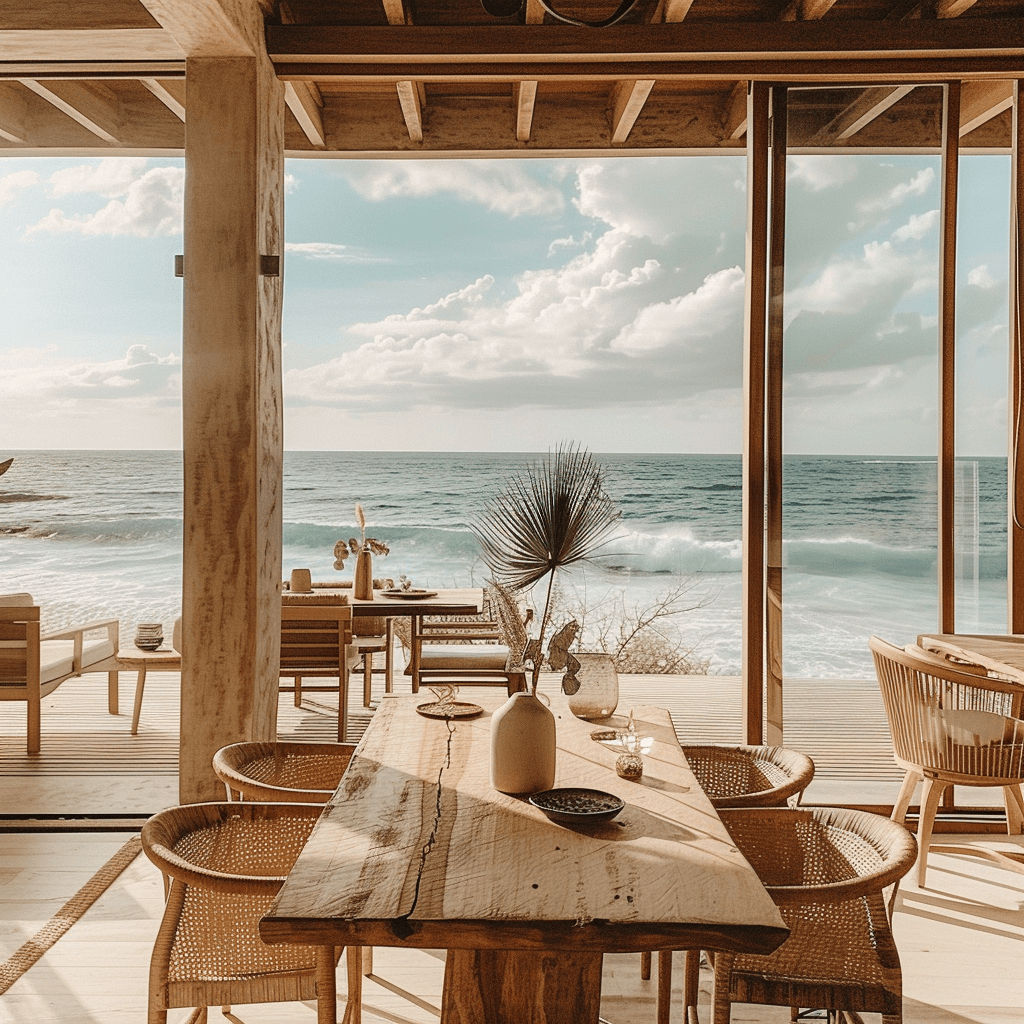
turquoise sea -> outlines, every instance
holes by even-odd
[[[791,456],[784,462],[784,672],[799,677],[872,676],[866,641],[872,631],[902,644],[937,625],[935,461],[924,458]],[[121,619],[123,637],[130,640],[136,621],[170,621],[180,612],[182,479],[181,452],[7,451],[16,461],[0,481],[0,591],[29,590],[43,607],[44,627],[113,616]],[[675,587],[687,587],[685,605],[701,604],[671,621],[713,674],[739,672],[741,624],[741,461],[738,455],[596,455],[606,474],[607,488],[623,509],[621,526],[600,562],[566,574],[563,601],[592,608],[617,602],[644,607]],[[375,564],[376,575],[409,576],[418,587],[481,584],[487,575],[468,525],[507,478],[540,456],[511,453],[288,452],[285,458],[283,568],[310,567],[315,579],[342,578],[332,569],[334,542],[355,532],[354,504],[361,501],[369,522],[368,533],[390,544],[391,554]],[[1006,627],[1006,459],[980,458],[958,463],[958,630],[1003,632]]]

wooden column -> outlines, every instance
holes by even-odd
[[[1015,80],[1013,92],[1011,184],[1010,282],[1010,394],[1008,482],[1008,629],[1014,633],[1024,633],[1024,425],[1022,377],[1024,370],[1024,112],[1021,108],[1024,97],[1024,82]]]
[[[188,107],[185,192],[183,393],[184,498],[183,634],[180,770],[181,802],[224,798],[211,769],[211,756],[221,745],[247,739],[274,739],[276,731],[280,621],[282,425],[281,376],[281,277],[261,276],[261,256],[283,254],[284,91],[265,57],[198,57],[187,59]]]
[[[765,588],[765,379],[769,190],[768,160],[769,142],[769,85],[755,80],[748,93],[746,274],[744,344],[744,395],[745,399],[743,473],[742,541],[743,617],[742,625],[743,741],[750,744],[763,743]]]
[[[782,506],[783,492],[783,373],[784,275],[786,212],[786,175],[788,132],[787,88],[774,86],[771,91],[770,230],[767,308],[766,416],[766,659],[765,742],[771,745],[783,745],[783,568]]]
[[[938,471],[938,544],[939,632],[955,633],[955,547],[954,543],[955,465],[955,319],[957,208],[960,111],[961,82],[948,82],[943,90],[941,227],[940,232],[939,332]]]

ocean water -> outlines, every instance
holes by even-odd
[[[866,640],[872,632],[903,644],[937,625],[936,540],[936,468],[934,460],[837,456],[793,456],[784,461],[784,673],[799,677],[868,677],[873,675]],[[14,451],[15,464],[0,480],[0,591],[28,590],[43,605],[44,627],[117,616],[126,641],[138,621],[172,621],[180,609],[182,514],[182,460],[179,452]],[[564,574],[561,599],[567,606],[644,608],[676,589],[685,612],[661,624],[679,634],[714,674],[738,673],[741,654],[741,461],[738,455],[596,455],[605,470],[607,491],[621,504],[622,521],[600,562]],[[332,566],[334,541],[355,534],[354,504],[361,501],[368,519],[368,533],[390,544],[391,555],[375,561],[375,576],[409,576],[417,586],[480,585],[488,575],[468,526],[506,479],[539,456],[522,454],[291,452],[285,458],[283,513],[283,570],[309,566],[315,579],[341,579]],[[958,569],[957,628],[962,631],[1006,631],[1006,460],[984,458],[957,463]]]

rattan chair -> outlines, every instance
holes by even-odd
[[[249,741],[225,746],[216,752],[213,759],[213,770],[225,785],[228,800],[277,801],[324,804],[332,796],[352,756],[355,746],[351,744],[308,742],[265,742]]]
[[[716,808],[785,806],[791,798],[798,798],[813,779],[815,765],[809,756],[784,747],[701,745],[683,747],[684,754],[701,787]],[[699,950],[686,950],[684,976],[684,1013],[695,1013],[699,989]],[[658,1024],[668,1024],[671,988],[672,951],[659,952]],[[645,980],[651,977],[651,953],[643,953],[640,973]]]
[[[208,1006],[317,999],[319,1024],[335,1024],[337,1017],[335,978],[339,950],[332,946],[264,945],[258,933],[259,919],[266,914],[322,811],[318,804],[208,803],[170,808],[153,816],[142,829],[143,850],[169,881],[165,909],[151,957],[148,1024],[166,1024],[168,1008],[198,1007],[191,1021],[205,1024]],[[348,988],[345,1023],[356,1024],[360,1020],[361,958],[359,947],[348,947]]]
[[[870,813],[836,808],[751,808],[722,810],[720,815],[735,843],[754,868],[791,930],[789,938],[775,951],[766,956],[717,952],[714,956],[713,1024],[729,1024],[733,1002],[880,1013],[884,1024],[899,1024],[902,1020],[902,974],[883,891],[912,869],[917,850],[914,838],[902,825]]]
[[[951,785],[1001,787],[1007,811],[1007,825],[1009,834],[1020,834],[1024,817],[1024,799],[1021,788],[1024,777],[1024,686],[980,675],[975,665],[964,669],[947,659],[921,651],[905,651],[873,636],[869,640],[891,733],[895,761],[907,771],[892,813],[893,821],[903,822],[918,781],[923,781],[918,830],[920,853],[917,875],[918,885],[925,885],[928,849],[986,857],[1014,870],[1024,871],[1020,853],[965,846],[931,846],[930,841],[936,813],[942,794]]]

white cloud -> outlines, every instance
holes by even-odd
[[[911,214],[907,223],[896,229],[891,236],[895,242],[903,242],[911,239],[920,241],[939,221],[939,209],[932,209],[921,215]]]
[[[918,171],[908,182],[900,182],[879,196],[873,196],[858,203],[858,209],[863,213],[868,213],[892,209],[911,197],[925,195],[932,185],[935,179],[935,170],[931,167],[926,167]]]
[[[987,265],[983,264],[969,271],[968,276],[968,284],[986,290],[992,289],[997,283],[989,272]]]
[[[57,197],[69,194],[92,192],[108,198],[124,195],[144,173],[148,162],[146,158],[119,158],[105,158],[96,163],[61,169],[50,176],[51,193]]]
[[[789,182],[799,184],[809,191],[818,192],[849,183],[856,177],[858,164],[847,156],[793,155],[787,160],[787,175]]]
[[[34,407],[38,407],[71,401],[119,398],[147,399],[157,401],[176,400],[180,392],[180,357],[174,354],[160,356],[142,344],[132,344],[123,358],[103,362],[75,361],[60,358],[52,347],[45,352],[38,352],[35,359],[22,358],[0,377],[0,399]]]
[[[0,176],[0,208],[13,200],[18,192],[37,184],[39,180],[39,176],[37,172],[29,170],[23,170]]]
[[[399,197],[424,197],[450,193],[462,201],[478,203],[490,209],[513,217],[522,214],[555,214],[564,207],[562,192],[554,186],[538,181],[516,165],[503,162],[449,161],[383,163],[352,167],[348,172],[349,180],[357,192],[365,198],[376,201]]]
[[[707,276],[697,290],[641,310],[633,322],[626,326],[611,343],[611,349],[633,355],[683,343],[685,339],[705,339],[739,327],[742,323],[745,273],[737,266],[718,271]]]
[[[303,242],[299,243],[286,243],[284,251],[311,260],[345,260],[351,262],[389,262],[382,258],[375,258],[367,256],[361,251],[340,243],[320,242]]]
[[[114,198],[95,213],[70,215],[55,207],[38,223],[29,227],[26,232],[79,233],[86,235],[152,237],[182,234],[184,183],[184,168],[164,166],[150,169],[128,183],[113,172],[95,176],[90,188],[76,187],[76,191],[98,191],[103,188],[121,188],[124,200]],[[87,176],[82,174],[76,181],[83,187]],[[102,161],[97,171],[105,165],[114,161]]]

